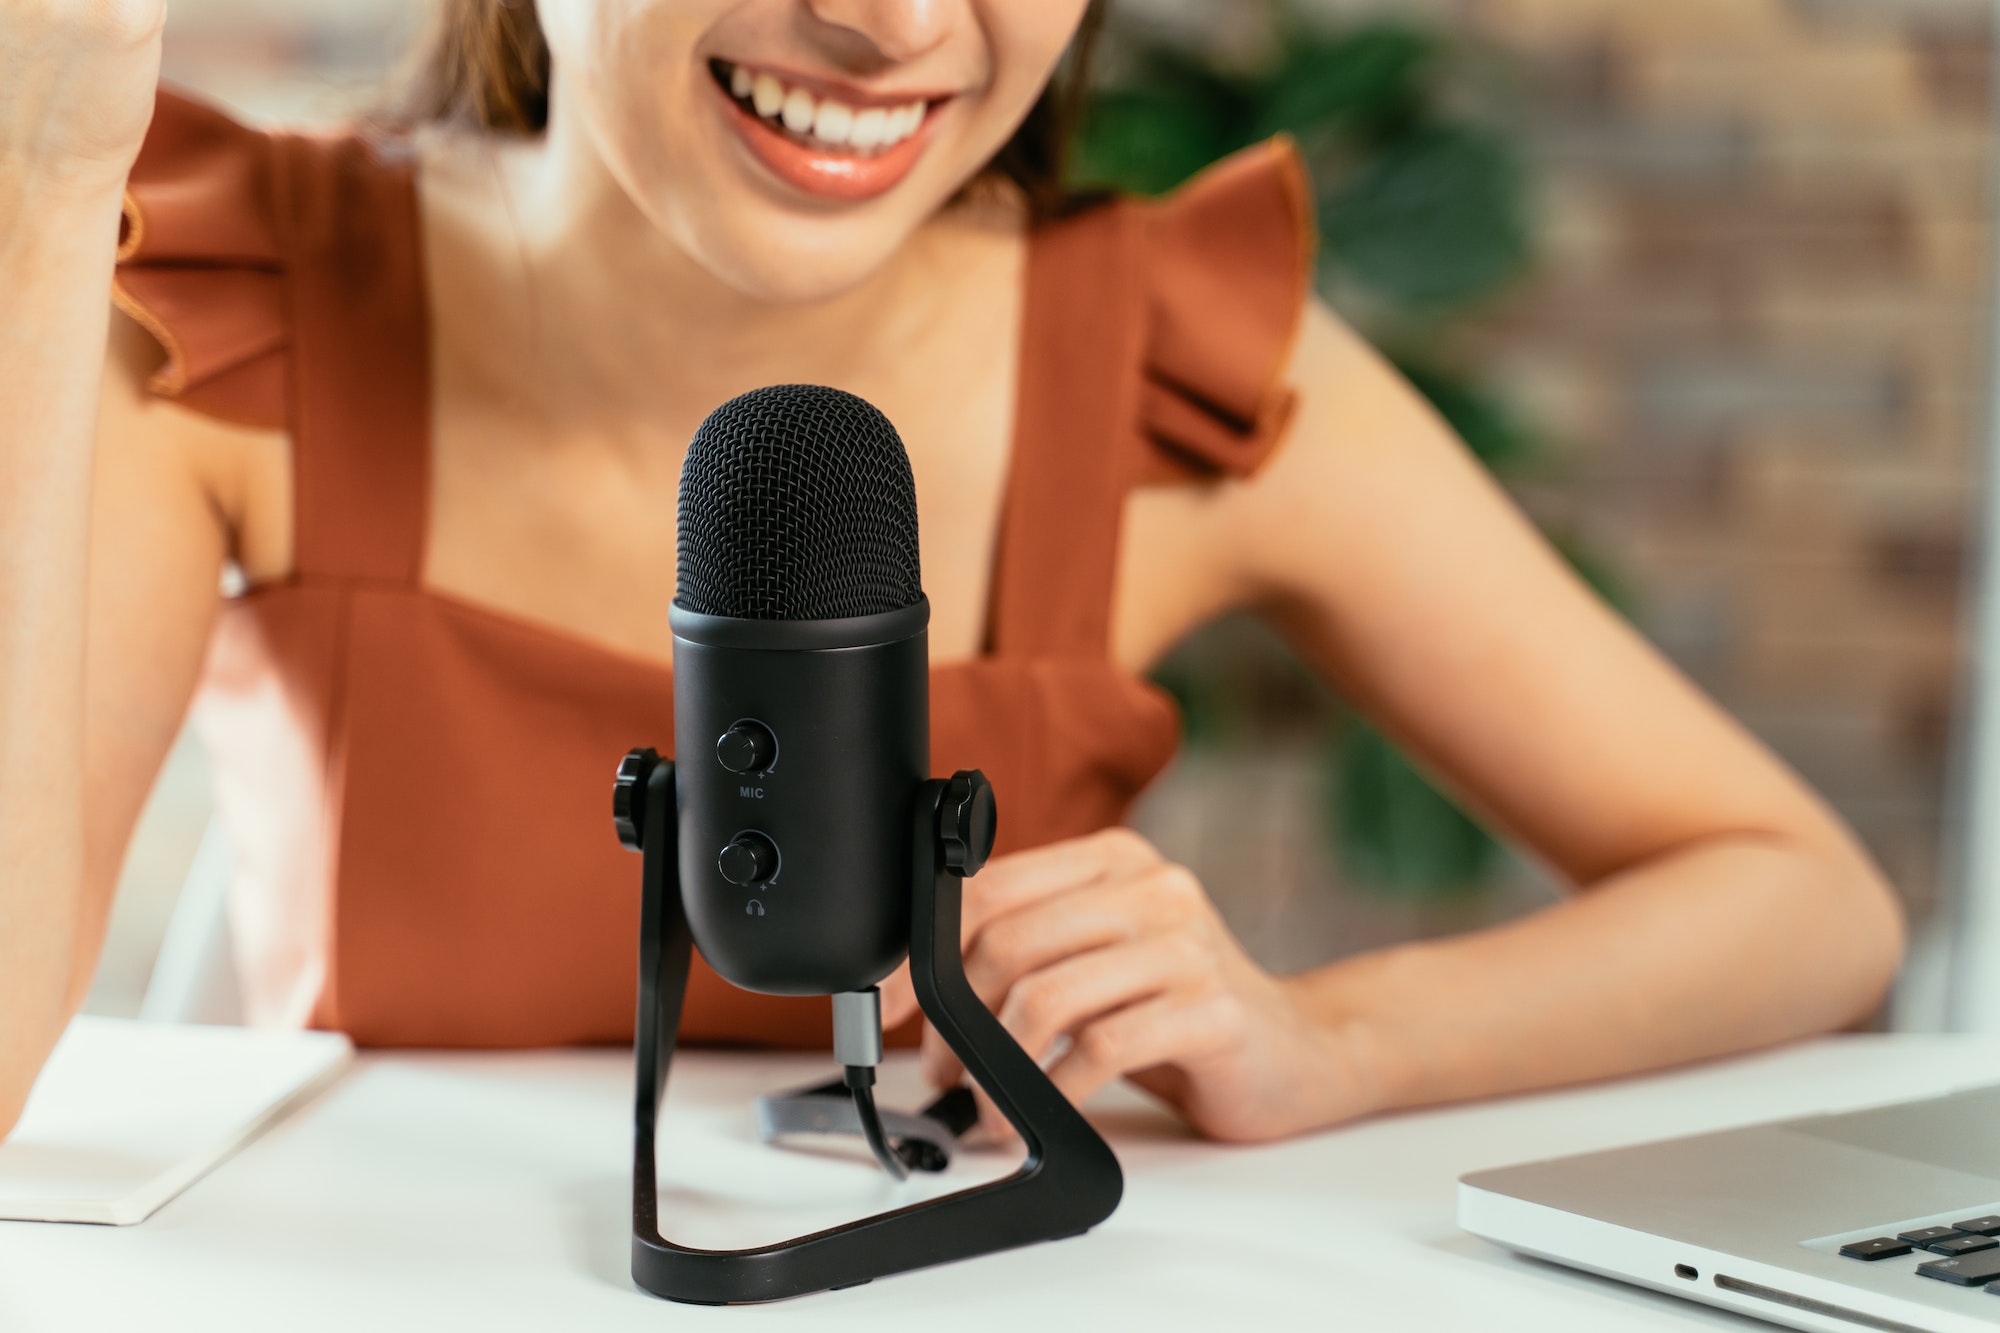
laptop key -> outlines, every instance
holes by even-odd
[[[2000,1278],[2000,1247],[1981,1252],[1922,1263],[1915,1268],[1918,1275],[1962,1286],[1983,1286]]]
[[[2000,1247],[2000,1240],[1978,1235],[1959,1235],[1931,1242],[1923,1248],[1933,1253],[1948,1256],[1956,1256]]]
[[[1885,1236],[1863,1241],[1851,1242],[1843,1245],[1839,1252],[1842,1256],[1869,1261],[1901,1256],[1911,1253],[1913,1247],[1908,1243],[1897,1238]]]
[[[1986,1215],[1952,1224],[1956,1229],[1963,1232],[1987,1236],[2000,1236],[2000,1215]]]
[[[1932,1226],[1897,1234],[1898,1238],[1917,1246],[1926,1246],[1935,1241],[1961,1234],[1956,1228],[1945,1226]]]

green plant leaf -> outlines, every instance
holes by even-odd
[[[1237,80],[1198,59],[1166,47],[1144,46],[1134,53],[1135,76],[1118,87],[1098,92],[1087,107],[1070,155],[1070,179],[1081,188],[1114,187],[1146,195],[1164,193],[1215,160],[1248,142],[1249,96]]]
[[[1430,35],[1395,26],[1379,25],[1332,38],[1300,31],[1284,42],[1285,55],[1279,67],[1256,89],[1256,107],[1247,137],[1254,140],[1287,131],[1307,144],[1339,129],[1371,133],[1410,117],[1422,101],[1422,82],[1439,47]]]
[[[1155,195],[1171,189],[1227,151],[1224,135],[1211,110],[1152,89],[1134,89],[1103,94],[1092,103],[1081,135],[1071,149],[1070,177],[1079,188],[1111,187],[1142,195]]]
[[[1344,871],[1359,883],[1394,896],[1435,899],[1474,891],[1490,878],[1498,864],[1500,848],[1493,838],[1441,793],[1393,745],[1372,728],[1357,720],[1347,727],[1332,752],[1333,768],[1331,826],[1336,832],[1338,853]]]
[[[1417,313],[1436,315],[1470,306],[1493,293],[1524,268],[1528,255],[1522,166],[1507,145],[1490,132],[1470,126],[1433,124],[1391,142],[1360,169],[1325,193],[1320,206],[1329,262],[1359,284]]]

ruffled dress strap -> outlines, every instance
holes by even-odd
[[[145,144],[129,178],[113,293],[116,305],[146,329],[161,345],[166,358],[149,382],[152,392],[211,416],[240,424],[275,429],[289,425],[287,351],[289,339],[273,140],[211,108],[163,89]]]
[[[1142,452],[1139,481],[1152,482],[1250,475],[1282,440],[1297,397],[1284,378],[1312,282],[1316,234],[1308,178],[1293,141],[1282,135],[1241,151],[1206,170],[1148,210],[1148,315],[1140,425],[1149,448]]]
[[[1304,170],[1290,140],[1276,139],[1232,155],[1159,202],[1113,200],[1038,229],[1030,238],[1012,463],[1002,513],[988,633],[988,650],[1002,658],[1104,658],[1107,650],[1124,500],[1132,487],[1252,474],[1281,440],[1295,401],[1284,375],[1310,286],[1314,231]]]
[[[1038,229],[1029,237],[1012,450],[996,548],[987,638],[989,654],[1004,659],[1070,656],[1103,659],[1108,645],[1110,596],[1127,475],[1126,450],[1139,409],[1139,372],[1145,341],[1144,221],[1138,205],[1119,199]]]
[[[420,578],[429,496],[429,346],[414,165],[405,143],[349,132],[318,135],[261,132],[187,97],[162,88],[146,141],[129,180],[113,299],[160,342],[166,358],[149,387],[161,396],[218,419],[288,432],[292,445],[295,498],[294,563],[297,578],[383,581],[414,586]]]

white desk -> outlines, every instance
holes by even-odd
[[[1132,1093],[1111,1094],[1091,1108],[1124,1160],[1128,1185],[1121,1210],[1091,1235],[768,1306],[716,1309],[668,1304],[637,1291],[627,1276],[629,1059],[613,1052],[376,1056],[141,1226],[126,1229],[0,1222],[0,1332],[13,1333],[455,1330],[649,1330],[696,1327],[1039,1332],[1074,1329],[1608,1330],[1766,1327],[1715,1311],[1507,1255],[1453,1227],[1454,1178],[1474,1168],[2000,1080],[2000,1039],[1850,1037],[1651,1079],[1378,1120],[1280,1146],[1236,1149],[1198,1143]],[[746,1100],[754,1093],[820,1077],[826,1066],[810,1059],[697,1054],[677,1061],[662,1149],[669,1234],[695,1243],[750,1243],[875,1210],[902,1195],[857,1158],[777,1152],[755,1144]],[[885,1072],[887,1101],[914,1101],[908,1064]],[[1010,1163],[992,1154],[953,1166],[958,1178],[1001,1173]]]

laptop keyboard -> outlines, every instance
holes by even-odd
[[[1871,1263],[1920,1251],[1937,1257],[1918,1263],[1916,1275],[1965,1287],[1981,1286],[1990,1294],[2000,1295],[2000,1214],[1988,1214],[1945,1225],[1931,1225],[1886,1236],[1846,1242],[1838,1249],[1841,1256]]]

